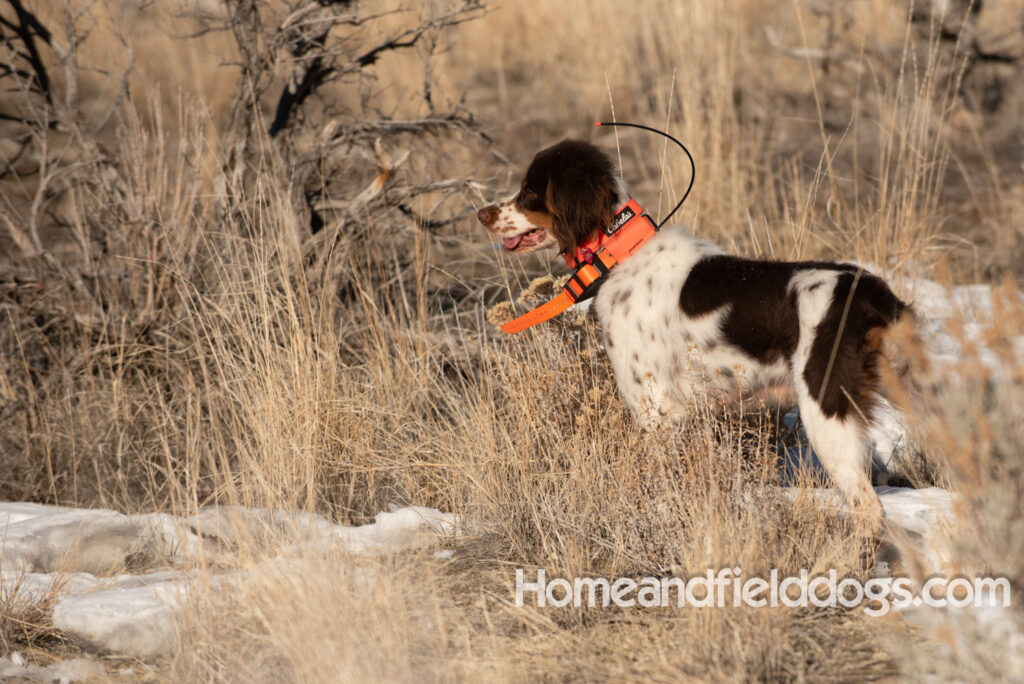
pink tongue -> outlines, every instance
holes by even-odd
[[[523,239],[523,235],[520,235],[504,239],[503,242],[505,249],[511,250],[516,248]]]

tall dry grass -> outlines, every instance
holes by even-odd
[[[182,622],[181,649],[163,667],[170,678],[281,681],[580,678],[649,680],[882,678],[926,664],[938,674],[1001,669],[980,629],[964,658],[936,658],[938,641],[896,619],[874,620],[855,610],[756,609],[631,611],[513,608],[510,603],[514,567],[544,567],[550,576],[676,574],[739,565],[747,576],[829,568],[863,577],[859,550],[849,543],[851,522],[810,500],[789,500],[776,488],[776,420],[756,406],[740,414],[707,402],[680,435],[640,435],[619,399],[591,321],[564,320],[509,340],[485,323],[485,308],[549,269],[547,262],[504,263],[469,218],[433,234],[373,207],[362,216],[363,235],[309,241],[273,145],[266,144],[239,212],[219,212],[216,203],[221,131],[227,106],[214,62],[232,50],[222,37],[174,42],[146,15],[129,38],[137,59],[133,94],[106,131],[126,193],[100,184],[69,193],[57,212],[64,228],[50,247],[81,280],[33,276],[33,262],[8,261],[0,390],[5,403],[0,484],[4,497],[188,513],[210,503],[318,511],[342,523],[360,523],[392,503],[427,505],[458,513],[477,525],[445,563],[423,552],[370,560],[332,555],[261,564],[261,548],[241,549],[233,563],[250,571],[232,590],[198,591]],[[956,119],[964,106],[956,97],[962,54],[911,27],[904,7],[881,1],[813,7],[746,0],[712,3],[647,1],[627,7],[606,2],[508,4],[444,36],[448,52],[399,54],[377,65],[374,103],[400,116],[422,116],[422,68],[429,59],[438,92],[478,113],[496,141],[492,149],[469,145],[442,158],[448,174],[487,180],[487,192],[505,191],[537,148],[567,135],[590,136],[590,121],[611,116],[663,126],[688,143],[698,162],[698,183],[681,217],[698,233],[745,254],[783,258],[853,256],[901,275],[926,270],[942,256],[967,215],[1021,216],[1022,198],[993,167],[973,167]],[[966,518],[979,537],[959,541],[964,571],[1012,573],[1019,595],[1020,370],[984,383],[970,358],[934,383],[933,400],[917,420],[921,439],[964,495]],[[688,180],[688,168],[656,139],[601,133],[646,206],[664,212]],[[949,259],[959,278],[1001,265],[998,253],[982,260],[962,250]],[[433,180],[433,150],[418,147],[406,172],[417,182]],[[991,341],[1006,345],[1020,302],[1009,297]],[[466,188],[454,200],[468,207],[491,199]],[[99,4],[97,30],[114,20],[116,5]],[[191,83],[191,94],[169,98],[175,83]]]

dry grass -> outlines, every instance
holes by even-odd
[[[52,619],[52,609],[59,597],[64,581],[56,580],[47,591],[27,596],[22,587],[24,581],[22,577],[0,600],[0,648],[6,654],[29,645],[33,655],[46,657],[47,653],[63,653],[69,645],[67,637],[54,627]]]
[[[235,48],[221,33],[190,41],[167,38],[179,28],[163,5],[123,17],[114,3],[91,4],[97,35],[83,46],[83,60],[112,60],[100,38],[119,24],[136,54],[132,94],[100,133],[120,180],[75,186],[47,207],[46,247],[63,268],[19,247],[15,229],[1,239],[14,255],[0,269],[0,416],[0,497],[186,513],[210,502],[320,511],[343,523],[360,523],[392,503],[436,506],[480,523],[447,564],[421,553],[370,561],[334,556],[297,558],[285,572],[243,549],[236,564],[253,571],[235,590],[198,592],[183,624],[181,650],[163,669],[171,680],[299,681],[460,679],[799,680],[880,678],[927,665],[938,674],[971,672],[972,663],[1001,674],[980,629],[963,659],[935,658],[941,649],[894,617],[872,620],[859,611],[764,609],[626,611],[516,608],[510,605],[514,567],[545,567],[549,576],[689,575],[738,564],[747,576],[803,568],[864,574],[849,522],[808,500],[790,501],[777,492],[774,417],[755,405],[739,413],[704,404],[681,435],[640,435],[619,399],[591,321],[567,318],[509,340],[485,322],[485,310],[548,270],[547,262],[503,263],[470,218],[430,231],[381,204],[364,208],[358,227],[309,235],[276,147],[264,140],[244,201],[224,212],[221,167],[232,68],[217,67]],[[413,184],[466,175],[504,192],[537,148],[567,135],[588,136],[591,120],[611,117],[664,125],[689,145],[698,163],[698,183],[681,217],[699,233],[744,254],[779,257],[855,256],[905,277],[945,259],[957,280],[989,277],[1020,265],[1009,248],[1022,233],[1020,170],[985,138],[982,120],[956,95],[964,53],[909,24],[903,7],[883,0],[806,6],[742,0],[715,3],[650,0],[626,7],[614,2],[510,3],[439,37],[447,52],[406,51],[380,61],[371,84],[330,90],[342,107],[368,101],[399,118],[424,116],[423,66],[430,63],[436,97],[465,102],[495,139],[416,143],[403,179]],[[970,353],[962,366],[930,379],[930,401],[916,421],[921,439],[965,497],[964,514],[977,536],[959,541],[964,571],[1009,574],[1019,595],[1023,576],[1020,369],[987,383]],[[624,173],[650,208],[666,210],[688,171],[658,140],[604,132],[598,141],[620,151]],[[464,187],[446,198],[426,195],[414,207],[430,220],[490,199]],[[28,173],[3,185],[4,216],[28,216],[38,181]],[[1009,296],[989,339],[998,348],[1019,333],[1020,302]],[[84,81],[88,102],[108,100],[115,91],[95,74]],[[4,641],[36,638],[4,630]],[[399,26],[411,13],[386,17]]]

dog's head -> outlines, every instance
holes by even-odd
[[[571,254],[598,230],[610,223],[618,206],[627,199],[621,180],[608,156],[592,144],[577,140],[565,140],[537,153],[523,177],[520,190],[512,197],[479,210],[478,219],[493,234],[501,238],[506,251],[519,254],[556,246],[560,251]]]

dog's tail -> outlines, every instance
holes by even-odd
[[[867,339],[867,343],[876,347],[879,353],[878,366],[880,390],[884,396],[903,411],[909,411],[921,398],[922,386],[914,379],[924,377],[928,370],[928,359],[923,342],[918,334],[919,328],[918,319],[912,307],[904,303],[902,308],[888,324],[871,330]]]

